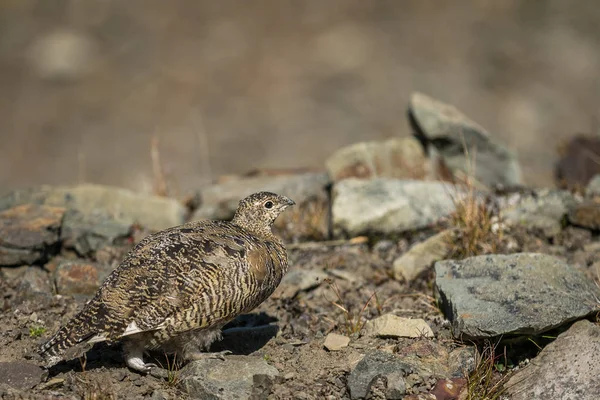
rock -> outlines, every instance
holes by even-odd
[[[522,183],[521,169],[516,154],[493,139],[489,132],[463,114],[456,107],[440,102],[421,93],[414,93],[411,97],[408,108],[409,120],[415,135],[430,147],[434,148],[444,161],[451,171],[458,171],[463,175],[469,175],[473,172],[476,180],[489,187],[500,185],[507,186],[514,186]],[[475,165],[474,171],[470,170],[469,164]],[[465,144],[468,152],[468,159],[465,153]]]
[[[188,363],[180,371],[180,388],[192,398],[211,399],[247,399],[253,396],[260,396],[264,391],[268,391],[274,380],[279,374],[278,370],[259,357],[249,356],[227,356],[224,361],[217,359],[205,359]]]
[[[586,196],[591,197],[596,197],[600,196],[600,174],[596,174],[589,182],[586,189]]]
[[[557,258],[549,255],[530,253],[519,253],[508,255],[489,255],[472,257],[462,260],[450,260],[440,261],[435,264],[436,278],[436,295],[447,318],[451,320],[455,337],[468,340],[490,338],[502,335],[536,335],[560,326],[566,323],[586,316],[597,311],[596,298],[600,297],[600,289],[579,270]]]
[[[595,135],[584,135],[580,134],[572,137],[565,143],[561,144],[559,151],[560,158],[556,164],[554,174],[556,186],[562,189],[574,190],[579,191],[585,188],[593,177],[597,174],[600,174],[600,163],[597,162],[600,157],[600,138]]]
[[[550,190],[545,189],[541,190],[536,190],[532,193],[528,194],[517,194],[509,197],[501,201],[501,214],[507,224],[515,226],[520,225],[525,226],[532,231],[536,230],[541,232],[547,237],[553,237],[559,234],[562,229],[564,219],[570,208],[576,204],[576,200],[572,194],[566,191]]]
[[[332,218],[334,235],[339,236],[356,236],[366,234],[395,234],[427,227],[446,217],[455,210],[453,198],[456,189],[441,182],[429,182],[380,178],[369,180],[362,180],[354,178],[349,178],[335,184],[333,190]]]
[[[283,298],[290,299],[294,297],[299,293],[303,291],[307,291],[320,285],[322,281],[328,277],[326,273],[320,270],[291,269],[284,277],[273,295],[274,298]]]
[[[393,270],[395,279],[410,282],[417,278],[431,267],[434,262],[445,259],[450,254],[451,248],[449,243],[453,231],[445,230],[433,236],[422,242],[417,243],[401,256],[393,261]]]
[[[52,286],[48,272],[37,266],[23,266],[19,267],[2,268],[2,275],[9,281],[17,282],[18,293],[28,292],[31,293],[52,293]]]
[[[92,296],[97,290],[101,284],[111,271],[110,267],[81,260],[80,261],[60,260],[57,265],[54,274],[57,293],[63,295],[75,295]]]
[[[557,339],[545,347],[534,360],[534,361],[521,370],[516,372],[505,385],[512,400],[547,399],[580,400],[596,400],[600,391],[600,381],[598,377],[600,373],[600,327],[586,320],[575,322],[566,332],[559,335]]]
[[[463,377],[474,369],[475,365],[475,352],[473,347],[464,346],[450,351],[440,343],[431,340],[423,339],[414,342],[407,346],[399,348],[397,354],[404,363],[411,366],[412,373],[420,377],[421,381],[427,380],[432,377],[450,379],[459,378]]]
[[[210,186],[202,189],[200,194],[202,202],[201,206],[194,214],[191,220],[214,219],[226,220],[232,218],[240,200],[250,194],[259,191],[269,191],[287,196],[295,201],[298,206],[311,199],[326,196],[325,187],[328,183],[329,179],[326,173],[305,173],[301,174],[266,176],[259,176],[228,181]]]
[[[0,213],[0,266],[7,266],[29,264],[43,262],[59,250],[61,221],[65,210],[63,208],[42,206],[31,204],[26,204],[6,209]]]
[[[422,146],[418,140],[410,138],[394,138],[383,141],[361,142],[340,149],[327,159],[326,166],[330,177],[334,182],[350,177],[359,178],[372,178],[381,177],[415,179],[423,179],[429,175],[429,164]]]
[[[187,212],[184,206],[174,199],[137,193],[125,189],[93,184],[85,184],[76,186],[43,186],[30,189],[14,191],[0,198],[0,210],[26,203],[30,203],[63,207],[69,210],[75,210],[84,215],[90,217],[90,221],[94,222],[94,216],[103,215],[120,222],[124,226],[138,224],[151,230],[160,230],[183,223],[186,217]]]
[[[329,333],[326,337],[324,341],[324,346],[327,350],[332,351],[338,351],[348,346],[350,342],[350,338],[346,336],[334,333]]]
[[[571,224],[592,230],[600,230],[600,203],[595,202],[590,200],[574,206],[568,213],[568,219]]]
[[[404,337],[412,338],[423,337],[433,337],[433,332],[429,325],[422,319],[403,318],[392,314],[385,314],[375,319],[368,321],[365,326],[364,334],[368,336],[389,337],[395,338]]]
[[[73,248],[79,255],[84,256],[94,253],[107,246],[113,245],[123,241],[131,236],[132,230],[131,220],[126,219],[117,219],[103,212],[96,212],[88,214],[84,214],[76,210],[69,210],[64,216],[62,235],[64,248]]]
[[[16,389],[27,390],[31,389],[38,384],[43,381],[49,372],[36,365],[30,363],[19,361],[14,361],[12,362],[0,362],[0,384],[4,384]]]
[[[403,378],[411,372],[411,367],[392,354],[380,351],[376,351],[365,356],[350,373],[347,380],[347,385],[350,392],[351,399],[365,399],[370,393],[373,387],[379,379],[383,382],[386,399],[401,399],[406,391],[406,385]]]

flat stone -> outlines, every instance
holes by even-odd
[[[407,138],[394,138],[383,141],[376,141],[356,143],[338,150],[327,159],[326,166],[330,177],[334,182],[351,177],[360,178],[373,178],[380,177],[414,179],[423,179],[429,175],[430,166],[422,145],[417,139],[409,137]]]
[[[192,398],[207,399],[235,399],[262,398],[272,385],[274,380],[279,374],[278,369],[268,364],[262,357],[248,356],[226,356],[224,361],[216,359],[205,359],[188,363],[180,371],[180,380],[179,387]]]
[[[406,385],[403,378],[411,372],[411,366],[401,361],[401,359],[389,353],[377,351],[365,356],[348,375],[347,384],[350,394],[351,399],[365,399],[371,392],[373,388],[380,380],[384,385],[383,391],[386,392],[384,398],[389,399],[401,399],[405,393],[406,389]]]
[[[25,204],[0,211],[0,266],[6,266],[28,264],[45,261],[51,255],[59,251],[61,221],[65,212],[64,208],[43,206],[32,204]]]
[[[365,327],[364,334],[368,336],[389,337],[393,338],[406,337],[410,338],[425,337],[433,337],[433,332],[429,325],[422,319],[403,318],[392,314],[385,314],[366,323]]]
[[[433,266],[434,262],[445,259],[449,255],[451,250],[450,241],[452,234],[451,230],[446,230],[433,236],[422,242],[416,244],[393,262],[393,270],[395,279],[410,282],[414,280],[426,271]]]
[[[71,210],[75,210],[84,215],[91,216],[102,214],[121,222],[122,225],[138,224],[150,230],[160,230],[183,223],[187,214],[186,208],[175,199],[138,193],[125,189],[94,184],[84,184],[75,186],[42,186],[34,188],[14,191],[0,198],[0,211],[21,204],[29,203],[61,207]]]
[[[505,385],[512,400],[547,399],[576,400],[596,400],[600,391],[600,365],[598,361],[600,357],[600,327],[586,320],[575,322],[566,332],[559,335],[555,341],[546,346],[532,362],[521,370],[516,372]]]
[[[489,187],[499,185],[512,186],[522,184],[522,172],[516,154],[495,140],[490,133],[478,124],[467,117],[454,106],[441,102],[421,93],[413,93],[410,99],[408,109],[410,123],[416,136],[439,153],[451,171],[459,171],[464,175],[474,174],[476,180]],[[471,171],[470,164],[476,165],[475,170]],[[465,144],[468,151],[468,158],[465,152]]]
[[[455,337],[465,339],[480,339],[511,335],[536,335],[597,312],[598,305],[595,299],[600,297],[600,289],[578,269],[553,256],[533,253],[520,253],[508,255],[489,255],[472,257],[462,260],[450,260],[440,261],[435,264],[436,278],[436,295],[443,311],[452,324]]]
[[[332,218],[334,236],[353,236],[373,234],[395,234],[427,227],[450,215],[455,209],[453,195],[457,195],[454,188],[441,182],[430,182],[381,178],[366,180],[348,178],[335,184],[333,190]]]
[[[586,201],[582,203],[575,205],[568,214],[568,219],[571,224],[592,230],[600,230],[600,203],[592,201]]]
[[[19,361],[15,361],[11,362],[0,362],[0,383],[16,389],[27,390],[31,389],[43,381],[48,374],[48,372],[36,365],[30,363]]]
[[[111,271],[110,267],[81,260],[79,261],[62,260],[58,262],[54,275],[57,293],[63,295],[73,295],[92,296],[97,290],[101,284]]]
[[[320,270],[315,270],[295,269],[295,268],[286,273],[280,284],[273,295],[274,298],[285,298],[290,299],[294,297],[300,292],[307,291],[320,285],[328,276],[326,273]]]
[[[570,192],[564,191],[543,189],[539,189],[530,194],[517,194],[501,201],[501,214],[507,224],[514,226],[521,225],[532,231],[536,230],[551,238],[561,232],[564,219],[570,209],[576,204],[576,200]]]
[[[346,336],[334,333],[329,333],[325,338],[324,342],[324,346],[327,350],[332,351],[338,351],[348,346],[350,342],[350,338]]]

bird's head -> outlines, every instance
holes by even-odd
[[[240,201],[232,222],[254,233],[270,236],[272,226],[277,217],[288,207],[296,203],[287,197],[268,192],[256,192]]]

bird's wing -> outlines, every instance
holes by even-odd
[[[90,342],[106,340],[167,327],[176,331],[210,326],[221,321],[227,321],[236,315],[252,301],[253,293],[264,277],[264,265],[272,266],[274,262],[268,252],[270,245],[229,224],[213,222],[196,222],[157,233],[146,238],[132,250],[117,269],[107,278],[94,300],[99,305],[96,317],[98,333]]]

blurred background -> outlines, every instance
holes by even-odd
[[[359,141],[411,135],[405,116],[409,95],[416,90],[455,106],[489,130],[500,141],[518,152],[526,184],[551,187],[557,142],[578,133],[597,133],[600,108],[600,3],[594,0],[572,2],[557,0],[448,1],[274,0],[239,1],[223,0],[0,0],[0,189],[48,184],[104,183],[150,193],[153,187],[153,157],[159,157],[167,179],[178,194],[198,187],[224,174],[242,173],[258,168],[322,167],[324,161],[335,149]]]

